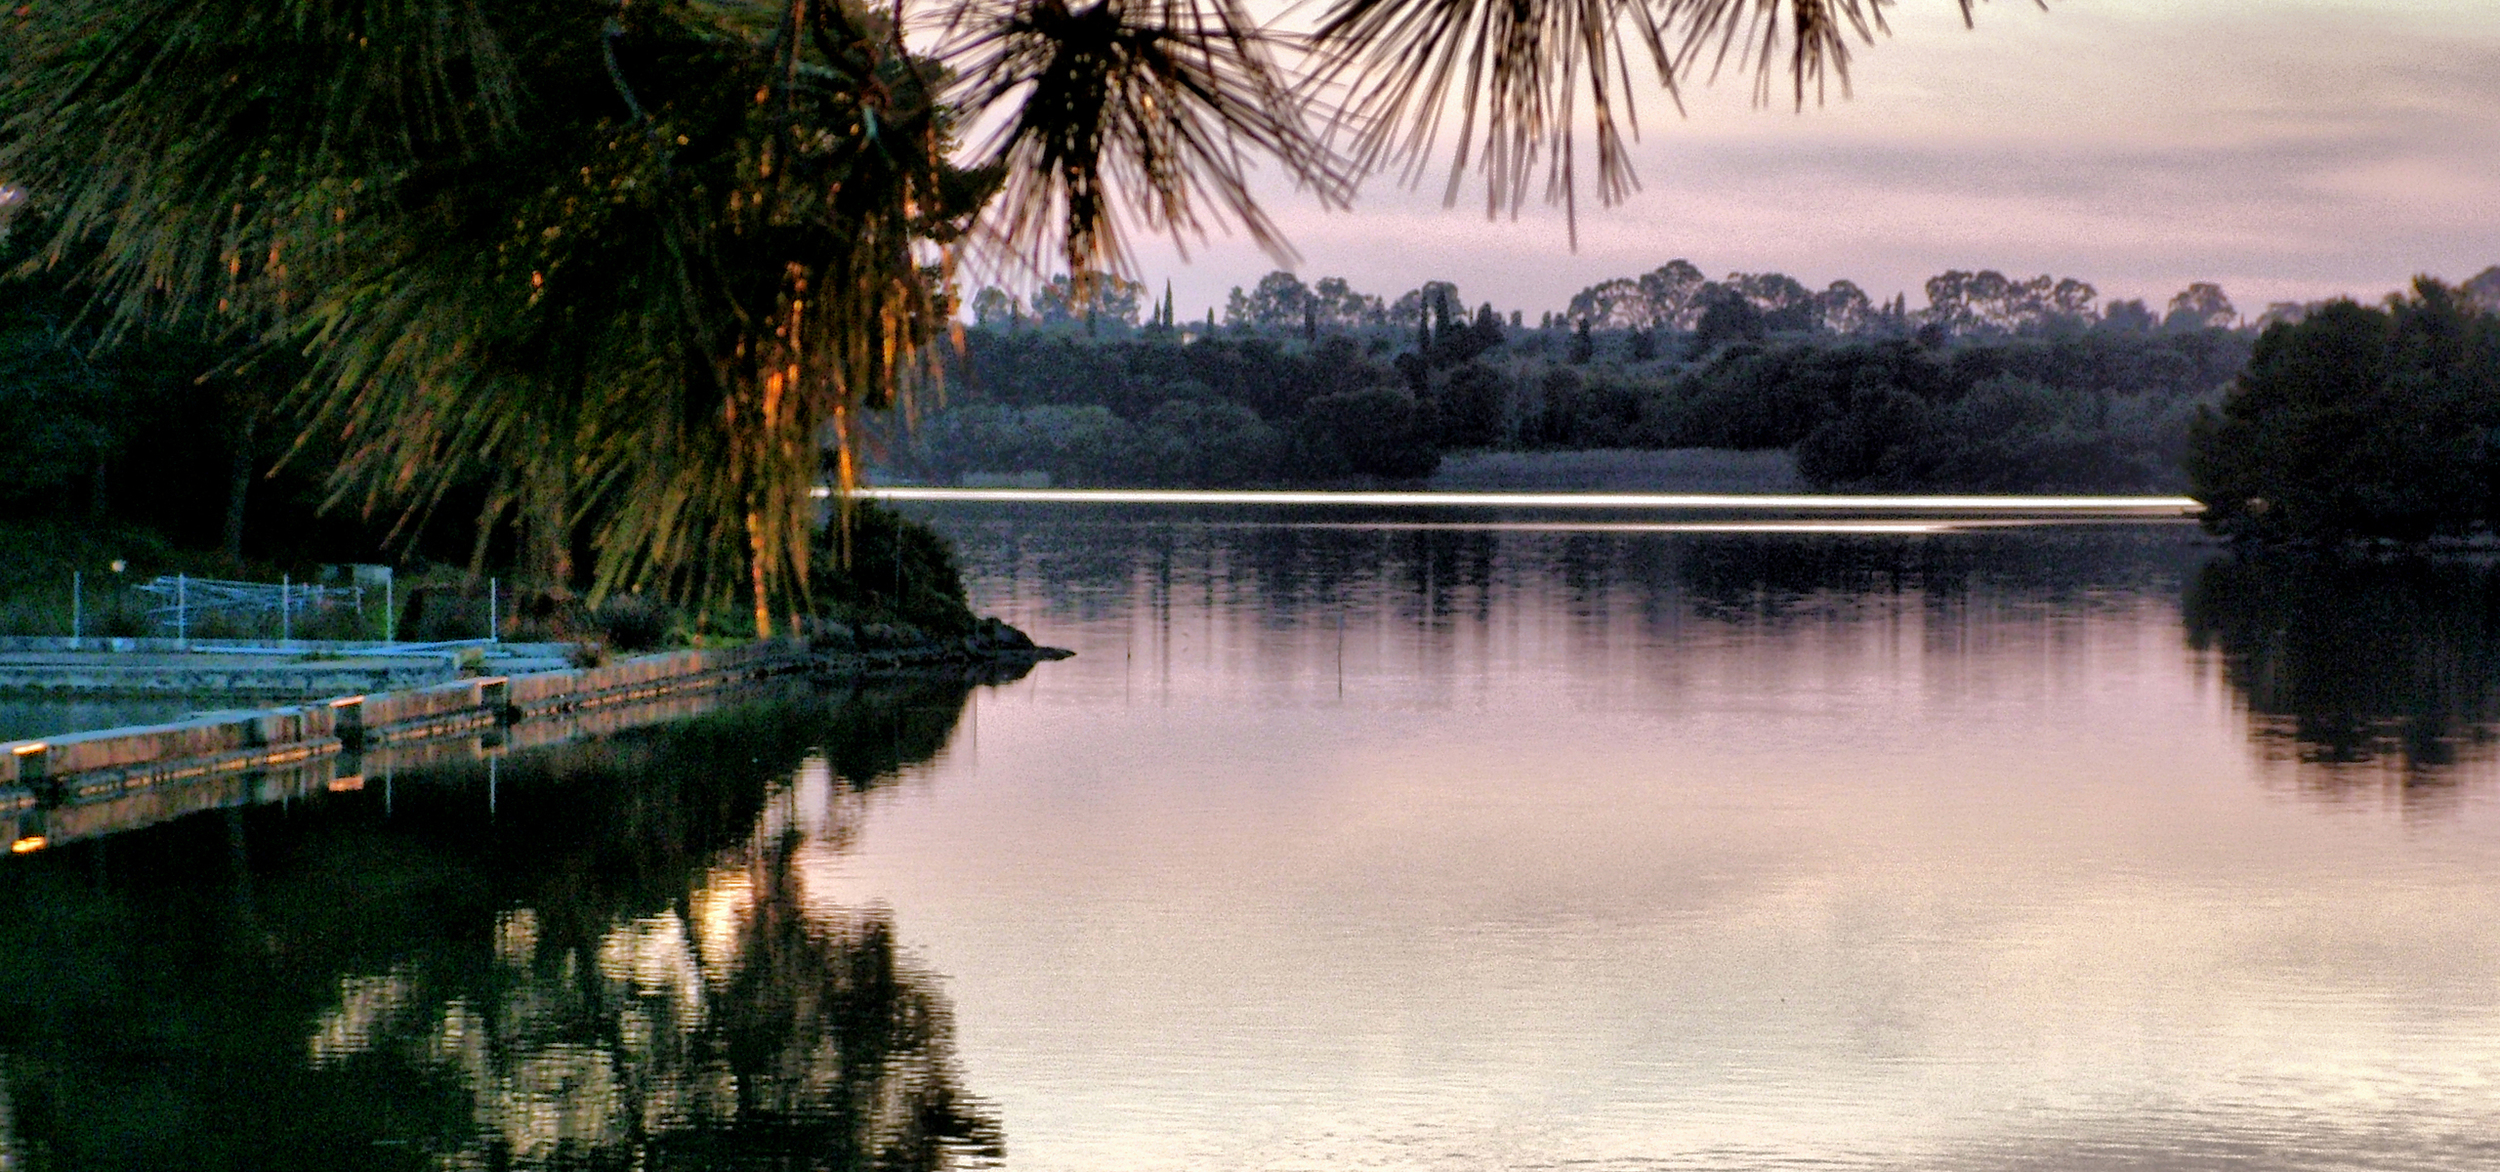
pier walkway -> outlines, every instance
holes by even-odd
[[[747,681],[807,671],[817,661],[801,643],[763,642],[730,648],[679,651],[631,658],[596,667],[475,676],[399,688],[352,692],[306,703],[208,714],[176,722],[0,742],[0,840],[17,853],[236,802],[276,800],[298,789],[359,787],[368,755],[381,754],[402,765],[436,755],[500,751],[699,711],[711,698]],[[222,670],[194,663],[180,670]]]

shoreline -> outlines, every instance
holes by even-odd
[[[961,671],[973,683],[1000,682],[1074,652],[1034,645],[1011,628],[998,624],[984,630],[1013,632],[1015,643],[997,635],[864,649],[827,647],[789,640],[637,656],[594,667],[469,677],[415,687],[346,694],[288,704],[214,711],[170,722],[88,729],[0,742],[0,837],[15,854],[86,836],[78,810],[143,795],[187,809],[182,793],[221,777],[250,792],[267,772],[327,763],[325,786],[360,786],[364,755],[474,742],[480,753],[562,740],[669,718],[758,682],[781,679],[822,687],[892,676]]]

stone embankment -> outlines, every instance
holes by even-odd
[[[894,671],[1026,664],[1069,654],[1036,645],[1014,628],[989,619],[972,636],[936,641],[910,628],[829,628],[809,643],[783,641],[645,655],[597,666],[506,675],[483,675],[408,688],[362,692],[282,707],[213,713],[177,722],[0,742],[0,838],[19,853],[80,836],[86,821],[115,822],[115,818],[82,819],[79,812],[144,792],[151,806],[208,807],[255,799],[252,777],[328,756],[344,757],[332,779],[356,779],[363,753],[465,738],[538,742],[633,722],[598,719],[599,713],[632,711],[657,720],[684,707],[667,703],[777,676],[835,679]]]

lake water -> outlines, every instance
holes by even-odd
[[[393,778],[311,801],[213,812],[0,866],[0,1167],[903,1167],[1000,1162],[1010,1169],[2484,1169],[2500,1164],[2499,585],[2485,566],[2249,564],[2173,524],[1851,533],[1846,525],[1699,531],[1620,518],[1302,511],[913,506],[957,537],[982,607],[1080,654],[996,687],[909,681],[833,695],[779,694],[678,727]]]

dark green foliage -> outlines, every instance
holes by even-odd
[[[1745,298],[1731,293],[1714,297],[1706,304],[1694,329],[1694,346],[1697,354],[1706,354],[1719,347],[1738,342],[1761,342],[1770,329],[1760,310]]]
[[[1499,445],[1504,438],[1507,406],[1513,395],[1510,378],[1498,370],[1471,362],[1448,371],[1431,400],[1438,444],[1445,448],[1487,448]]]
[[[1497,341],[1499,322],[1483,312],[1445,339],[1379,362],[1356,337],[1332,335],[1309,347],[1259,336],[1082,343],[1079,339],[980,330],[971,334],[970,402],[937,415],[897,448],[903,470],[949,483],[971,473],[1047,473],[1054,484],[1216,486],[1413,475],[1420,459],[1355,459],[1350,452],[1383,445],[1380,435],[1340,436],[1348,394],[1385,386],[1402,389],[1431,445],[1440,449],[1795,448],[1814,487],[1956,491],[2177,491],[2188,420],[2246,360],[2247,337],[2224,330],[2000,336],[1924,344],[1893,336],[1783,335],[1761,343],[1733,340],[1692,365],[1555,362],[1540,344],[1562,338],[1534,332]],[[1402,421],[1395,395],[1364,400]]]
[[[2193,492],[2209,506],[2204,521],[2214,532],[2252,541],[2332,542],[2356,539],[2422,540],[2490,529],[2500,512],[2500,318],[2474,312],[2452,289],[2423,277],[2409,297],[2392,298],[2383,309],[2335,301],[2295,324],[2271,325],[2258,340],[2247,369],[2217,410],[2200,413],[2191,430],[2188,466]]]
[[[1327,479],[1349,474],[1390,479],[1416,479],[1429,476],[1440,462],[1424,411],[1414,398],[1402,390],[1386,386],[1375,386],[1311,401],[1295,437],[1305,476]]]
[[[1641,328],[1631,331],[1628,352],[1634,362],[1646,362],[1655,359],[1658,354],[1655,328]]]
[[[2032,491],[2121,492],[2159,489],[2173,485],[2191,405],[2059,391],[2029,380],[1997,377],[1948,399],[1931,402],[1895,387],[1876,387],[1853,396],[1845,410],[1821,423],[1796,448],[1800,472],[1810,483],[1870,489],[2016,493]]]
[[[1924,400],[1897,387],[1877,385],[1855,392],[1842,412],[1820,424],[1796,446],[1799,472],[1810,484],[1897,487],[1913,481],[1912,462],[1929,441],[1932,428],[1929,409]]]
[[[1155,485],[1227,487],[1273,481],[1288,451],[1284,434],[1241,404],[1214,399],[1176,398],[1164,401],[1139,424],[1134,460],[1129,465],[1138,480]]]
[[[648,595],[636,593],[610,595],[592,612],[591,619],[609,647],[620,652],[631,653],[652,650],[662,645],[668,635],[673,617],[670,608]]]
[[[971,633],[978,621],[966,604],[962,573],[946,540],[932,529],[873,501],[853,501],[848,518],[847,558],[842,524],[838,521],[819,532],[811,563],[811,591],[817,613],[848,623],[907,623],[935,636],[956,637]]]
[[[0,508],[20,515],[72,496],[100,473],[125,438],[118,423],[125,416],[130,387],[119,369],[101,368],[87,359],[84,346],[68,325],[75,308],[58,295],[23,284],[0,284],[0,445],[5,445],[8,473],[0,479]]]
[[[1797,447],[1801,474],[1818,487],[1995,492],[2176,490],[2188,419],[2237,366],[2244,342],[2221,330],[2155,336],[2080,334],[1934,347],[1903,340],[1728,346],[1685,376],[1669,446]]]

